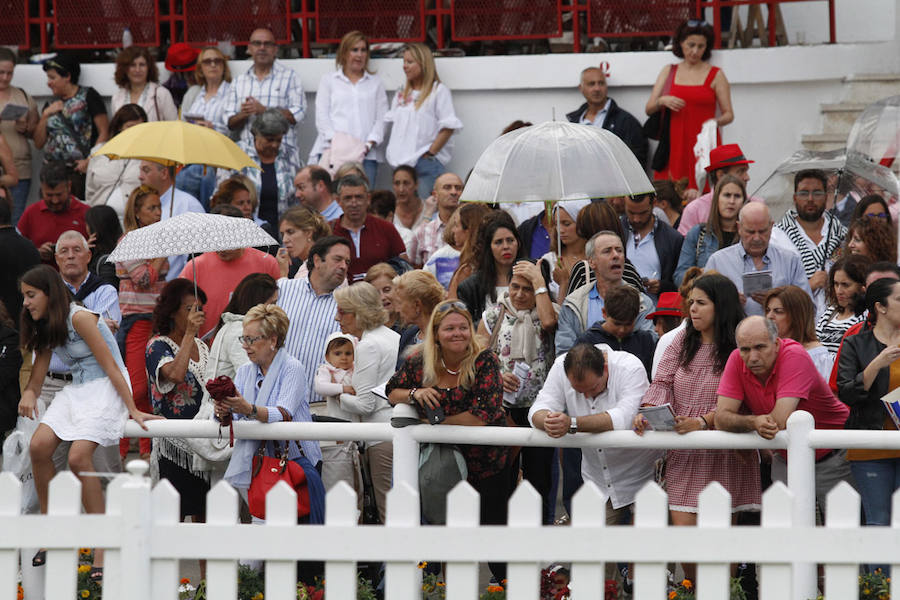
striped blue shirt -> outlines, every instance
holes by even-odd
[[[186,107],[182,109],[182,119],[189,115],[192,116],[201,116],[206,120],[212,123],[216,131],[225,135],[229,133],[226,120],[223,115],[226,103],[231,93],[231,83],[222,81],[215,95],[207,100],[205,96],[206,93],[205,88],[200,90],[190,107]]]
[[[223,117],[226,122],[241,110],[241,105],[247,97],[252,97],[268,108],[281,108],[289,110],[298,124],[302,121],[306,110],[306,100],[299,77],[295,72],[276,61],[268,75],[261,80],[256,76],[253,66],[233,80],[230,92],[224,104]],[[283,143],[288,145],[292,153],[297,154],[296,130],[292,129],[284,136]],[[247,120],[241,132],[240,141],[250,146],[254,145],[250,130],[251,120]]]
[[[286,313],[290,321],[285,342],[285,348],[290,355],[299,360],[303,366],[310,396],[310,402],[323,400],[313,393],[313,380],[317,366],[324,361],[324,355],[326,340],[329,335],[341,331],[336,319],[337,305],[332,293],[317,295],[307,278],[295,279],[280,278],[278,282],[279,293],[277,303]]]

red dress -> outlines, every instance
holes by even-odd
[[[670,179],[674,181],[687,176],[691,188],[697,188],[694,173],[696,159],[693,152],[697,137],[705,121],[715,118],[717,105],[715,92],[711,85],[720,69],[712,66],[702,85],[687,86],[674,83],[678,65],[672,65],[673,73],[671,89],[668,94],[679,98],[685,101],[685,105],[679,112],[671,111],[670,128],[670,150],[669,161],[666,169],[654,173],[654,179]],[[717,131],[717,146],[722,142]]]

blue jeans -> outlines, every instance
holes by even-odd
[[[199,164],[193,164],[187,166],[177,174],[175,183],[176,188],[194,196],[203,205],[204,209],[208,211],[210,206],[210,199],[216,190],[216,168]],[[202,172],[206,168],[206,175]]]
[[[437,158],[433,157],[428,158],[424,157],[420,157],[415,165],[415,169],[418,179],[418,194],[421,199],[425,199],[432,195],[435,180],[441,175],[446,172],[446,168]]]
[[[892,458],[867,461],[850,461],[850,466],[860,493],[865,517],[866,526],[891,526],[891,513],[892,495],[900,486],[900,458]],[[889,568],[887,564],[866,565],[872,571],[880,567],[884,573],[889,574]]]
[[[366,176],[369,181],[369,186],[370,190],[376,189],[376,180],[378,168],[378,161],[371,159],[365,159],[363,162],[363,168]]]
[[[23,213],[26,207],[30,190],[31,179],[20,179],[18,183],[10,189],[13,203],[12,210],[12,220],[11,224],[15,227],[19,219]]]

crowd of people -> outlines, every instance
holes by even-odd
[[[224,477],[246,496],[256,452],[293,460],[304,470],[310,497],[309,523],[323,523],[325,489],[344,480],[361,492],[363,471],[371,482],[376,520],[384,520],[392,466],[391,443],[245,441],[216,457],[197,441],[178,438],[123,440],[125,419],[249,419],[265,423],[310,420],[316,415],[354,422],[388,422],[396,406],[409,404],[426,424],[534,427],[552,436],[649,427],[641,408],[669,407],[677,433],[711,429],[775,436],[795,409],[811,412],[818,428],[897,429],[879,399],[900,384],[900,270],[897,266],[896,197],[834,193],[833,181],[816,168],[795,173],[792,208],[776,222],[765,200],[747,194],[749,160],[736,143],[716,144],[699,182],[690,143],[702,128],[725,126],[735,118],[726,74],[709,64],[713,28],[692,19],[675,31],[673,52],[682,61],[662,69],[646,106],[648,116],[664,113],[660,147],[650,163],[646,127],[610,99],[602,69],[584,69],[579,88],[586,101],[568,120],[613,131],[655,175],[653,194],[549,203],[538,213],[460,201],[465,177],[446,171],[461,123],[428,47],[411,43],[402,54],[405,82],[389,102],[383,82],[369,67],[369,41],[360,31],[346,34],[339,47],[334,71],[323,76],[315,98],[317,134],[305,167],[299,156],[295,128],[307,109],[297,73],[278,62],[273,32],[259,28],[249,37],[250,70],[235,78],[219,49],[180,47],[166,65],[195,83],[181,97],[160,84],[156,63],[145,49],[129,48],[118,55],[111,120],[97,92],[78,84],[80,65],[62,54],[43,63],[54,99],[41,109],[11,82],[15,57],[0,47],[0,101],[28,107],[19,121],[2,123],[0,195],[0,310],[2,398],[0,431],[13,429],[16,415],[41,420],[30,446],[40,510],[46,511],[48,482],[56,470],[115,472],[134,450],[181,493],[181,515],[202,522],[209,485]],[[584,479],[595,483],[606,498],[608,523],[629,523],[636,492],[653,477],[661,451],[519,448],[471,445],[427,456],[479,490],[482,523],[505,523],[507,501],[522,476],[542,494],[544,523],[554,523],[559,492],[566,508]],[[664,453],[672,523],[695,526],[699,491],[716,480],[731,493],[734,514],[758,512],[764,481],[786,479],[784,454],[727,450],[674,450]],[[180,118],[228,134],[262,168],[233,172],[193,164],[177,172],[156,162],[90,157],[110,137],[139,123]],[[123,235],[184,212],[207,212],[255,221],[281,245],[112,263],[105,260]],[[866,525],[888,525],[900,461],[897,451],[827,449],[816,452],[817,498],[840,480],[855,482],[862,495]],[[43,153],[39,201],[27,207],[29,138]],[[85,511],[102,512],[102,488],[95,478],[83,477]],[[234,392],[213,399],[206,382],[231,377]],[[439,524],[443,509],[423,498],[423,521]],[[385,162],[391,170],[391,190],[372,189]],[[102,579],[103,552],[97,552],[91,577]],[[14,382],[21,370],[28,377],[21,396]],[[505,565],[490,564],[495,579],[505,578]]]

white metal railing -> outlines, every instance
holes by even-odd
[[[140,600],[177,598],[178,559],[206,558],[209,598],[235,598],[237,558],[266,560],[266,600],[296,598],[294,560],[326,560],[326,591],[328,599],[355,598],[355,561],[374,560],[386,562],[386,598],[404,600],[422,596],[416,563],[422,559],[447,562],[447,598],[477,598],[478,562],[508,561],[508,599],[537,599],[540,562],[573,562],[573,598],[603,598],[603,561],[635,561],[636,600],[664,599],[665,564],[673,561],[698,562],[699,599],[726,598],[730,562],[760,563],[762,599],[802,600],[815,597],[815,563],[825,564],[829,599],[856,597],[857,563],[892,562],[900,555],[900,495],[895,496],[893,528],[859,528],[859,496],[844,483],[830,493],[826,527],[814,527],[814,448],[826,447],[900,448],[900,437],[886,432],[816,431],[807,412],[791,416],[787,430],[769,442],[754,434],[700,432],[684,435],[649,432],[642,438],[626,431],[551,439],[542,432],[521,428],[428,427],[393,428],[376,424],[291,423],[236,423],[235,436],[256,439],[394,439],[394,487],[389,494],[386,526],[357,526],[356,496],[348,486],[338,485],[328,493],[325,526],[297,526],[295,493],[286,486],[276,488],[267,499],[268,522],[263,526],[238,525],[238,494],[223,481],[209,493],[206,524],[179,524],[178,494],[166,481],[151,491],[145,462],[136,461],[109,485],[106,515],[80,515],[80,482],[69,473],[62,473],[51,483],[49,515],[19,515],[20,482],[7,472],[0,476],[0,598],[13,597],[19,548],[47,547],[46,599],[74,598],[77,547],[108,547],[103,587],[108,597]],[[787,448],[789,488],[777,483],[764,495],[762,526],[731,528],[731,503],[726,491],[714,482],[701,495],[698,528],[669,528],[665,493],[651,482],[637,496],[635,526],[605,526],[603,498],[592,484],[586,484],[573,500],[573,527],[541,527],[541,497],[524,481],[511,499],[507,526],[479,526],[478,496],[466,482],[459,485],[448,498],[448,525],[440,527],[420,527],[417,492],[417,446],[420,441],[509,445],[663,448]],[[130,422],[126,435],[218,437],[215,423],[153,421],[146,433]],[[893,597],[900,597],[900,580],[892,581]]]

